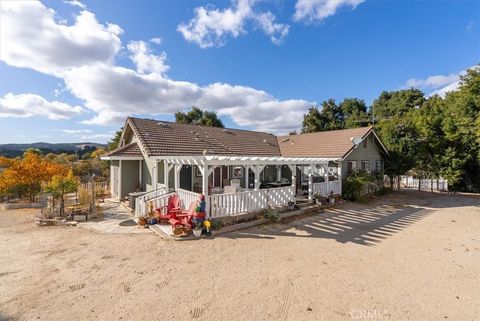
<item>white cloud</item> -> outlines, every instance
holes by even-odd
[[[266,35],[270,36],[270,40],[277,45],[281,44],[283,40],[288,34],[289,30],[289,26],[285,24],[275,22],[276,18],[271,12],[266,12],[258,15],[255,18],[258,24],[263,31]]]
[[[78,7],[82,9],[86,9],[86,5],[83,3],[77,0],[64,0],[63,2],[70,5]]]
[[[458,81],[459,79],[459,74],[452,73],[448,75],[439,75],[429,76],[424,79],[419,79],[413,78],[406,81],[406,87],[427,88],[435,89],[437,88],[446,86]]]
[[[85,134],[92,133],[92,130],[88,129],[78,129],[80,130],[72,129],[62,129],[61,132],[68,135],[72,135]]]
[[[295,21],[305,21],[310,23],[323,20],[330,16],[332,16],[336,13],[339,8],[344,7],[350,7],[354,9],[365,0],[297,0],[295,7],[295,12],[293,17]]]
[[[206,109],[218,111],[220,115],[229,115],[233,121],[242,126],[249,126],[259,130],[274,131],[285,131],[289,129],[298,127],[307,108],[316,103],[303,100],[291,100],[281,101],[266,92],[249,87],[218,83],[202,86],[189,82],[171,80],[158,73],[142,74],[130,69],[122,67],[115,67],[104,64],[93,64],[79,68],[73,69],[67,73],[65,78],[67,86],[74,95],[84,100],[87,107],[95,111],[97,116],[83,123],[90,124],[103,125],[115,122],[122,122],[126,116],[136,114],[168,114],[194,106]]]
[[[14,34],[22,35],[17,42],[17,48],[21,48],[23,60],[19,60],[8,48],[9,55],[1,54],[9,64],[27,67],[48,74],[55,73],[64,80],[66,90],[85,102],[85,107],[94,112],[96,116],[82,123],[104,125],[124,122],[126,116],[149,114],[153,115],[168,114],[195,106],[205,109],[217,111],[220,115],[229,116],[237,124],[271,132],[285,132],[300,125],[305,110],[316,103],[303,100],[280,100],[267,92],[246,86],[239,86],[219,82],[202,86],[191,82],[174,80],[167,77],[166,73],[169,67],[166,62],[166,54],[154,55],[145,41],[130,42],[127,46],[130,57],[135,64],[136,70],[113,64],[113,60],[121,45],[118,35],[122,30],[117,26],[110,31],[96,21],[92,13],[84,11],[77,18],[77,22],[86,12],[98,32],[104,32],[110,41],[92,41],[88,36],[88,41],[93,47],[68,46],[68,50],[56,44],[61,49],[60,53],[52,49],[55,44],[46,44],[42,48],[37,42],[37,37],[46,42],[61,38],[61,43],[71,41],[65,34],[64,26],[53,23],[53,13],[40,4],[33,8],[40,13],[37,18],[55,27],[40,26],[39,22],[31,23],[50,36],[38,36],[27,23],[19,24],[15,21]],[[64,119],[80,114],[84,109],[56,101],[50,102],[37,95],[30,94],[18,95],[9,94],[1,101],[0,112],[1,117],[14,116],[21,117],[42,116],[52,119]],[[286,35],[285,26],[275,22],[275,17],[268,13],[260,13],[254,22],[275,41],[280,41]],[[225,14],[234,16],[228,24],[223,10],[221,16],[222,24],[230,34],[235,34],[235,26],[241,26],[237,13]],[[63,53],[71,57],[61,63],[57,62],[57,57]],[[109,52],[108,55],[92,55],[90,48],[94,52]],[[112,51],[104,50],[107,43],[114,44]],[[239,5],[250,5],[250,2],[240,1]],[[24,7],[10,9],[25,12]],[[248,11],[247,7],[234,9]],[[33,57],[35,52],[39,53],[38,57]],[[46,20],[45,9],[49,14]]]
[[[453,73],[446,75],[437,75],[429,76],[423,79],[412,78],[407,80],[405,83],[404,88],[413,87],[418,88],[426,92],[428,96],[438,95],[444,97],[448,92],[455,91],[459,88],[460,82],[460,76],[465,73],[465,70],[457,73]]]
[[[156,38],[151,38],[149,41],[157,45],[161,45],[163,42],[163,38],[159,37],[154,37]]]
[[[0,31],[0,41],[2,45],[0,49],[0,59],[11,66],[31,68],[46,74],[59,76],[66,70],[94,62],[111,62],[120,49],[121,43],[119,36],[123,31],[120,27],[114,24],[100,24],[93,13],[86,11],[82,11],[76,16],[75,21],[72,25],[66,25],[55,21],[55,12],[38,1],[4,1],[0,7]]]
[[[438,95],[442,97],[446,97],[444,96],[449,92],[455,91],[459,88],[460,82],[459,80],[456,81],[451,83],[430,93],[429,96]]]
[[[269,36],[273,43],[279,44],[284,37],[288,34],[289,27],[285,24],[275,23],[275,16],[270,12],[263,13],[257,12],[252,8],[257,0],[235,0],[232,7],[220,10],[210,6],[195,8],[195,16],[187,23],[181,23],[177,29],[183,36],[186,41],[194,43],[203,48],[224,46],[227,37],[231,37],[236,38],[242,34],[247,33],[246,28],[247,22],[250,20],[256,21],[263,32]]]
[[[54,120],[67,119],[80,114],[85,111],[79,106],[72,106],[68,104],[56,101],[48,101],[39,95],[33,94],[20,94],[16,95],[12,93],[7,93],[4,97],[0,97],[0,118],[15,117],[19,117],[23,118],[36,116],[43,117]]]
[[[143,41],[131,41],[127,47],[128,51],[131,53],[130,57],[135,64],[139,73],[148,73],[155,72],[160,74],[164,74],[170,67],[166,64],[166,53],[162,52],[160,56],[153,55],[147,43]]]

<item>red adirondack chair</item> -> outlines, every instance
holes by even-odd
[[[172,194],[174,195],[170,196],[167,202],[167,206],[164,206],[156,209],[157,213],[157,217],[159,221],[163,221],[165,222],[171,219],[171,218],[175,218],[177,214],[181,212],[180,203],[180,199],[177,194]]]
[[[197,200],[198,201],[193,201],[190,205],[188,211],[182,211],[179,213],[175,215],[177,216],[173,218],[173,217],[169,219],[169,223],[173,226],[181,225],[188,226],[192,227],[192,219],[194,215],[196,208],[198,207],[199,201]]]

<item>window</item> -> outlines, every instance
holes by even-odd
[[[382,164],[382,160],[376,160],[375,163],[375,171],[377,172],[381,172],[383,168]]]
[[[353,173],[351,172],[357,168],[357,161],[355,160],[351,161],[348,161],[347,166],[347,174]]]
[[[369,161],[367,160],[362,160],[361,163],[361,169],[365,171],[370,172],[370,168]]]
[[[367,138],[366,137],[363,141],[363,148],[367,148],[368,146]]]

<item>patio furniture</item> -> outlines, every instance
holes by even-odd
[[[180,202],[181,204],[180,199],[177,194],[174,194],[168,198],[167,206],[164,206],[156,209],[159,222],[166,222],[173,218],[175,218],[177,214],[181,213]]]
[[[223,194],[229,194],[236,193],[237,191],[237,187],[236,187],[232,185],[227,185],[229,186],[225,186],[224,189]]]
[[[196,200],[191,203],[189,208],[188,211],[182,211],[179,213],[174,215],[176,216],[171,218],[167,221],[174,227],[178,225],[190,226],[192,226],[192,219],[195,213],[195,211],[200,201]]]

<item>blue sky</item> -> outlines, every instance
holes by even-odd
[[[370,104],[382,91],[416,87],[428,94],[455,89],[460,72],[480,62],[480,1],[464,1],[274,0],[237,0],[229,2],[203,1],[82,1],[68,2],[50,0],[39,3],[33,1],[0,3],[0,66],[0,143],[106,141],[128,115],[170,120],[174,111],[187,109],[192,105],[217,111],[228,126],[280,133],[300,128],[302,116],[309,106],[330,98],[339,101],[346,97],[360,97]]]

